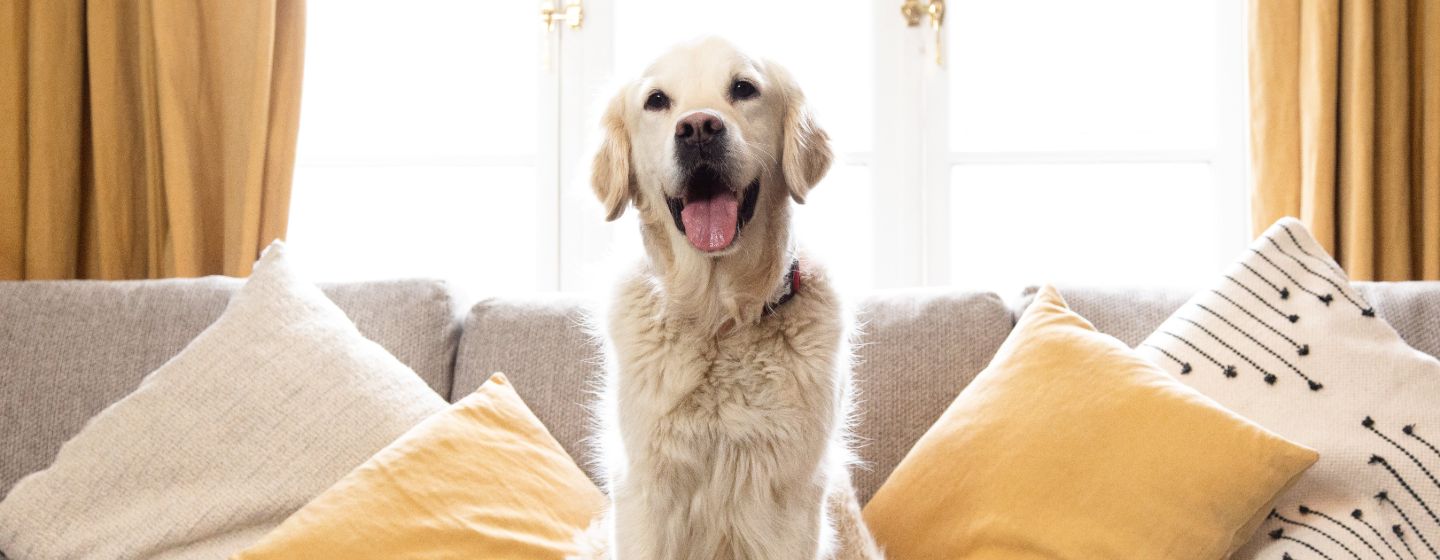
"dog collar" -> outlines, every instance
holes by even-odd
[[[785,276],[782,279],[777,295],[772,301],[765,304],[762,314],[762,316],[768,315],[772,313],[781,306],[792,299],[800,289],[801,281],[801,275],[799,271],[800,263],[798,257],[793,258]]]

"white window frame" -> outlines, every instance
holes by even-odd
[[[542,140],[540,161],[556,161],[557,174],[541,173],[540,211],[555,210],[550,218],[542,219],[541,243],[557,239],[554,254],[546,257],[540,271],[544,289],[581,290],[588,279],[576,266],[565,267],[564,263],[581,263],[607,252],[614,232],[602,223],[591,202],[588,184],[590,150],[596,145],[602,99],[594,95],[608,96],[617,83],[612,77],[614,0],[584,0],[584,25],[579,31],[565,28],[544,35],[541,49],[560,53],[559,61],[541,80],[547,106],[553,101],[558,122],[542,122],[543,130],[556,130],[556,136]],[[912,106],[892,101],[917,96],[919,81],[905,70],[917,72],[921,66],[893,64],[901,58],[899,46],[909,30],[899,20],[897,4],[890,0],[871,0],[877,53],[874,64],[877,88],[874,104],[877,138],[872,152],[845,152],[837,154],[838,163],[868,165],[874,177],[905,177],[904,182],[918,185],[920,143],[913,133],[894,126]],[[901,233],[906,239],[890,239],[902,229],[878,227],[874,259],[876,271],[887,271],[884,278],[877,277],[877,287],[913,285],[912,274],[902,272],[903,267],[918,270],[920,230]],[[916,222],[916,207],[903,197],[875,196],[874,200],[876,225]]]
[[[1214,169],[1214,195],[1221,220],[1216,240],[1217,270],[1251,239],[1247,195],[1245,55],[1243,46],[1244,6],[1240,0],[1215,2],[1218,18],[1216,102],[1219,116],[1213,150],[1154,150],[971,152],[950,151],[948,125],[948,69],[935,63],[933,31],[926,25],[907,27],[899,14],[899,0],[872,0],[875,48],[874,140],[872,153],[838,153],[840,162],[869,165],[877,195],[873,197],[875,288],[950,284],[950,175],[953,164],[1205,163]],[[607,252],[614,232],[601,221],[588,186],[590,149],[596,144],[603,99],[617,83],[612,79],[615,0],[583,0],[584,23],[578,31],[562,24],[540,36],[542,53],[547,53],[547,68],[541,75],[541,131],[537,167],[539,272],[540,291],[585,289],[587,280],[579,265]]]
[[[950,198],[952,167],[958,164],[1020,164],[1039,165],[1074,164],[1194,163],[1212,166],[1213,193],[1219,218],[1215,270],[1221,270],[1251,239],[1246,189],[1248,180],[1246,67],[1243,40],[1245,4],[1238,0],[1222,0],[1214,4],[1217,19],[1215,104],[1218,118],[1214,148],[1207,150],[1105,150],[965,152],[949,149],[948,112],[950,75],[946,66],[934,64],[934,34],[923,25],[912,29],[912,38],[926,53],[920,103],[907,104],[927,113],[919,117],[933,125],[924,127],[925,156],[920,164],[924,175],[920,192],[909,195],[924,208],[923,231],[919,235],[925,248],[919,275],[900,279],[906,284],[941,285],[950,284]],[[945,26],[942,34],[954,26]]]

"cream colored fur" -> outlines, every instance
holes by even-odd
[[[800,202],[828,170],[831,154],[826,134],[816,126],[791,75],[772,63],[746,57],[724,41],[708,39],[675,48],[655,62],[640,79],[623,87],[604,115],[606,138],[596,157],[592,183],[611,220],[633,205],[639,214],[647,258],[621,281],[605,320],[609,375],[604,406],[604,460],[613,507],[608,520],[609,539],[589,537],[589,543],[608,541],[617,560],[697,560],[876,559],[881,557],[862,522],[847,471],[846,421],[849,410],[850,365],[848,317],[820,266],[802,258],[802,287],[794,298],[768,316],[762,306],[773,298],[791,261],[790,199]],[[676,118],[695,109],[715,110],[725,121],[737,185],[758,178],[760,191],[755,215],[727,250],[706,254],[692,247],[675,226],[664,199],[682,192],[673,145]],[[737,77],[753,82],[761,92],[757,98],[736,102],[725,95]],[[646,98],[661,89],[673,100],[667,111],[645,111]]]

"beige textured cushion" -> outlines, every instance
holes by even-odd
[[[855,376],[861,418],[854,431],[858,439],[857,451],[864,465],[855,473],[856,489],[862,503],[866,503],[921,436],[931,427],[965,386],[986,367],[1008,335],[1015,319],[1000,297],[992,293],[927,290],[908,290],[877,295],[861,302],[858,318],[860,329]]]
[[[174,358],[146,377],[135,392],[101,412],[61,448],[53,465],[20,481],[0,505],[0,549],[16,559],[85,558],[223,558],[253,542],[324,489],[432,412],[442,409],[445,402],[405,365],[368,339],[317,288],[295,277],[277,244],[257,264],[254,275],[234,297],[221,317]]]
[[[1154,332],[1156,328],[1190,298],[1195,290],[1173,288],[1109,287],[1062,285],[1058,287],[1076,312],[1090,319],[1099,331],[1116,337],[1133,347]],[[1433,356],[1440,356],[1440,282],[1354,282],[1353,287],[1375,306],[1378,315],[1392,325],[1409,346]],[[1015,306],[1016,310],[1025,310],[1037,287],[1026,288]]]
[[[211,277],[194,279],[139,281],[46,281],[0,282],[0,409],[0,497],[21,477],[48,466],[63,443],[80,431],[85,421],[135,389],[143,377],[170,359],[220,316],[231,296],[244,284],[242,279]],[[460,337],[456,305],[444,283],[430,280],[398,280],[322,286],[327,296],[355,322],[363,336],[380,344],[445,396],[450,386],[454,351]]]
[[[1091,322],[1098,331],[1113,336],[1132,348],[1153,333],[1154,329],[1184,303],[1195,290],[1176,288],[1070,286],[1061,285],[1057,287],[1073,310]],[[1017,315],[1027,308],[1038,288],[1030,287],[1024,290],[1022,297],[1016,304]]]
[[[1391,325],[1409,346],[1433,356],[1440,356],[1440,282],[1352,282],[1353,287],[1363,295],[1376,309],[1377,315]]]
[[[597,481],[597,474],[588,458],[587,439],[593,426],[588,406],[599,383],[602,370],[599,347],[586,331],[587,309],[593,309],[595,302],[575,297],[490,299],[477,303],[466,318],[455,366],[455,384],[451,395],[462,396],[472,393],[495,372],[505,373],[516,391],[567,452]]]
[[[858,452],[864,464],[855,474],[857,490],[863,500],[869,497],[915,442],[940,415],[959,392],[989,361],[1014,324],[1010,311],[996,294],[930,290],[880,293],[858,303],[859,334],[855,375],[859,401]],[[469,394],[494,372],[506,372],[520,395],[569,452],[596,477],[586,442],[593,424],[588,410],[602,370],[598,347],[586,331],[586,307],[596,302],[572,298],[497,299],[478,302],[466,319],[456,366],[454,395]]]

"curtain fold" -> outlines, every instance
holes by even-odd
[[[244,276],[267,242],[285,235],[299,113],[305,10],[304,0],[166,1],[17,0],[0,4],[0,157],[0,279],[151,278],[221,274]]]
[[[1440,279],[1440,6],[1428,0],[1250,0],[1249,45],[1251,104],[1252,225],[1258,232],[1286,214],[1299,217],[1354,278],[1364,280]]]

